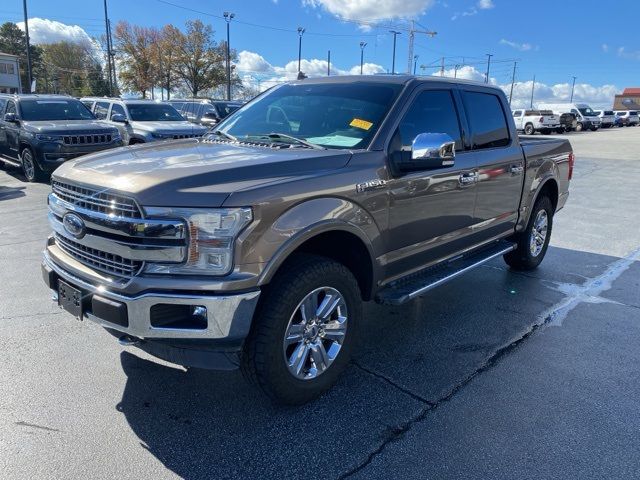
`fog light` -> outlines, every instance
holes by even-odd
[[[156,304],[151,307],[150,312],[150,323],[153,328],[203,330],[206,329],[208,324],[207,313],[207,308],[199,305],[171,304]]]
[[[206,324],[207,318],[207,308],[203,306],[194,306],[191,314],[195,321],[204,321]]]

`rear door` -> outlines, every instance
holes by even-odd
[[[389,203],[389,227],[386,240],[388,251],[388,276],[392,277],[451,255],[465,247],[474,220],[473,215],[476,198],[476,186],[473,180],[477,173],[475,157],[465,150],[464,131],[459,114],[461,107],[458,94],[453,86],[420,86],[412,96],[401,116],[389,148],[389,152],[408,152],[416,136],[422,133],[447,133],[456,143],[456,157],[453,165],[430,170],[421,170],[397,175],[388,181]],[[389,161],[394,161],[392,153]]]
[[[477,197],[474,214],[474,242],[480,243],[514,230],[518,216],[518,212],[523,186],[525,169],[523,152],[517,140],[515,131],[510,126],[507,113],[506,102],[500,94],[491,90],[468,86],[463,90],[463,101],[471,136],[471,155],[478,168]]]

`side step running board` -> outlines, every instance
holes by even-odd
[[[377,303],[392,305],[399,305],[407,302],[438,286],[443,284],[493,259],[516,249],[516,244],[503,240],[498,241],[480,249],[431,267],[394,282],[379,292],[375,299]]]

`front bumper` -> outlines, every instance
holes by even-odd
[[[59,142],[41,142],[34,145],[36,158],[41,168],[46,171],[53,171],[64,162],[78,157],[84,155],[124,145],[121,139],[107,143],[91,145],[66,145]]]
[[[256,290],[244,293],[215,295],[176,293],[171,291],[149,292],[129,296],[111,291],[103,286],[90,283],[68,272],[52,261],[49,255],[45,251],[42,264],[43,279],[53,293],[53,298],[57,300],[58,281],[61,280],[80,290],[82,295],[83,318],[97,323],[108,329],[139,340],[165,340],[178,342],[196,340],[209,346],[218,343],[239,348],[249,331],[260,292]],[[166,306],[177,305],[188,305],[206,308],[206,326],[202,323],[196,328],[182,326],[178,327],[154,326],[152,320],[152,307],[158,305]]]

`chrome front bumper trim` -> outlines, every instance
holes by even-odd
[[[43,265],[54,271],[61,279],[89,294],[95,294],[107,299],[126,304],[129,326],[125,327],[104,320],[86,312],[84,318],[97,323],[107,328],[140,338],[187,339],[242,339],[248,334],[260,292],[255,291],[238,294],[216,295],[191,295],[167,293],[147,293],[131,297],[115,293],[102,286],[95,286],[69,273],[53,262],[45,251],[43,259]],[[207,308],[207,329],[200,329],[157,328],[150,325],[150,310],[152,305],[159,304],[182,304],[203,306]]]

